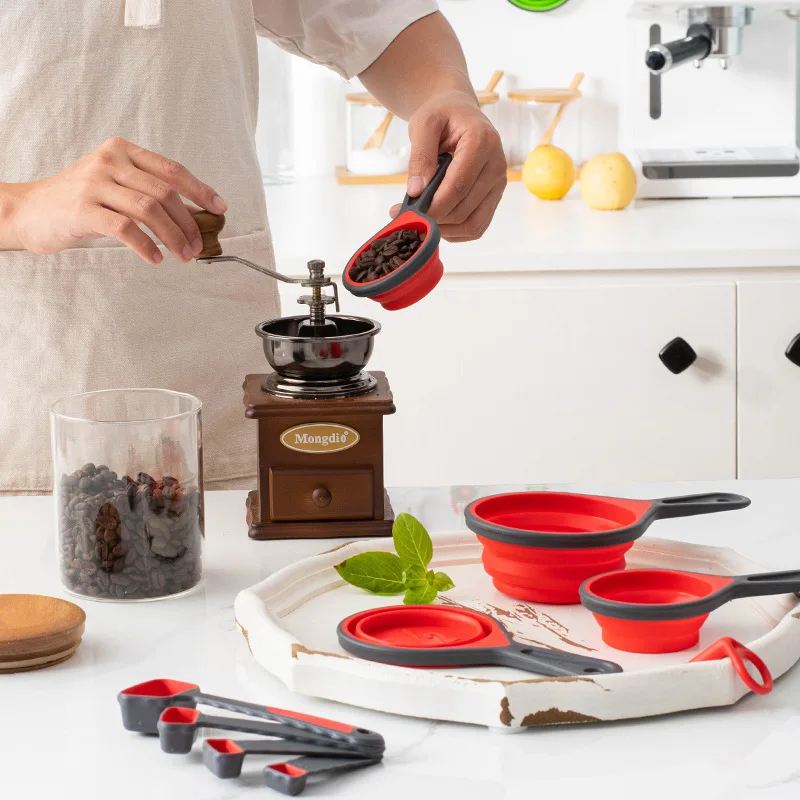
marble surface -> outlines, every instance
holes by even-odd
[[[784,267],[800,266],[800,227],[796,223],[800,209],[800,198],[742,198],[738,199],[638,200],[621,213],[590,210],[574,189],[562,202],[538,201],[518,182],[509,185],[489,229],[480,240],[464,244],[441,243],[441,254],[447,275],[485,273],[715,268]],[[340,186],[331,178],[303,178],[290,185],[266,187],[267,201],[278,269],[288,275],[307,275],[306,263],[311,254],[327,261],[331,276],[341,271],[357,247],[389,222],[389,208],[403,199],[403,186]]]
[[[676,797],[707,800],[800,798],[800,763],[796,757],[800,721],[800,668],[781,678],[769,697],[747,696],[734,707],[621,723],[527,730],[511,736],[476,728],[395,717],[293,695],[255,664],[234,624],[232,606],[236,593],[295,560],[331,548],[331,541],[252,542],[246,538],[243,492],[208,493],[205,584],[193,594],[177,600],[125,605],[77,601],[87,611],[87,632],[76,657],[49,670],[0,677],[0,797],[12,800],[106,800],[190,798],[204,800],[270,795],[259,779],[262,761],[246,761],[242,779],[222,783],[201,765],[198,746],[192,756],[169,756],[160,752],[157,741],[123,731],[115,696],[121,688],[154,677],[170,677],[199,683],[205,691],[323,715],[380,731],[388,742],[384,764],[306,789],[306,797],[396,800],[419,797],[507,800],[528,797],[671,800]],[[650,497],[707,490],[734,490],[752,497],[752,507],[741,512],[657,523],[657,536],[730,547],[770,569],[800,566],[798,528],[800,480],[785,481],[646,486],[580,486],[582,491]],[[0,591],[64,595],[55,574],[54,522],[50,498],[1,498],[0,503]],[[460,512],[463,503],[497,487],[432,488],[393,491],[394,508],[416,514],[433,532],[463,528]]]

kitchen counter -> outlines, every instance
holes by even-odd
[[[794,798],[800,795],[800,769],[796,762],[800,667],[780,679],[769,697],[748,696],[732,707],[622,723],[535,729],[509,736],[483,729],[390,716],[293,695],[255,663],[234,623],[232,604],[237,592],[295,560],[331,548],[331,541],[252,542],[246,538],[243,492],[207,493],[205,583],[194,594],[172,601],[126,605],[78,601],[88,613],[84,642],[74,658],[48,670],[0,677],[0,764],[0,797],[16,800],[45,797],[49,800],[171,800],[188,797],[198,800],[274,796],[260,784],[258,763],[245,761],[245,778],[221,783],[201,765],[198,747],[190,757],[163,755],[156,741],[123,731],[115,696],[121,688],[147,679],[164,676],[197,682],[207,691],[327,716],[380,731],[388,741],[384,764],[330,781],[305,793],[308,798],[339,797],[351,800],[406,800],[410,797],[473,800],[545,797],[632,800]],[[770,569],[800,565],[796,518],[800,480],[690,485],[580,486],[580,490],[645,497],[710,490],[733,490],[750,496],[754,503],[746,511],[658,523],[657,536],[730,547]],[[55,574],[55,537],[50,498],[0,498],[0,586],[3,592],[33,592],[64,596]],[[405,489],[392,491],[395,509],[413,512],[434,532],[464,528],[448,489]],[[489,493],[491,487],[476,487],[468,495]],[[762,759],[765,748],[773,754],[772,766]],[[782,780],[770,788],[753,788]]]
[[[541,201],[529,194],[521,183],[510,183],[490,228],[479,241],[463,244],[443,243],[441,253],[447,274],[476,273],[773,267],[800,267],[800,198],[766,198],[636,201],[623,212],[597,212],[587,206],[574,189],[563,202]],[[404,186],[340,186],[331,178],[303,178],[291,185],[267,187],[267,202],[279,270],[289,275],[306,275],[305,264],[311,258],[321,258],[329,264],[332,275],[343,268],[356,248],[389,221],[388,209],[403,198]]]

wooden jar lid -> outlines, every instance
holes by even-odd
[[[85,612],[75,604],[58,598],[28,594],[0,594],[0,673],[15,672],[39,669],[62,662],[72,656],[80,644],[85,626]]]
[[[580,89],[565,88],[554,88],[522,89],[509,91],[508,94],[509,99],[516,102],[560,103],[569,102],[582,96]]]

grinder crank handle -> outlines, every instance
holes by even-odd
[[[228,256],[222,255],[222,248],[219,237],[225,223],[225,216],[205,211],[199,211],[191,213],[200,231],[203,248],[195,258],[202,263],[227,262],[233,262],[241,264],[270,277],[289,284],[297,284],[307,287],[333,286],[337,311],[338,309],[338,294],[336,284],[332,282],[330,278],[315,280],[308,278],[290,278],[273,270],[237,256]]]
[[[227,711],[256,717],[289,726],[303,732],[326,738],[340,747],[344,745],[360,752],[383,752],[385,745],[384,739],[379,733],[345,723],[277,708],[216,696],[194,691],[193,696],[198,704]]]

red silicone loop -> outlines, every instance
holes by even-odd
[[[771,693],[773,686],[773,680],[769,669],[762,659],[744,645],[729,637],[724,637],[716,642],[700,654],[692,659],[691,662],[730,658],[735,670],[744,684],[752,691],[760,695],[765,695]],[[758,672],[761,679],[760,684],[747,669],[746,661],[752,664]]]
[[[350,733],[354,730],[353,726],[319,717],[303,714],[292,711],[269,707],[265,707],[268,712],[287,718],[308,723],[343,733]]]

